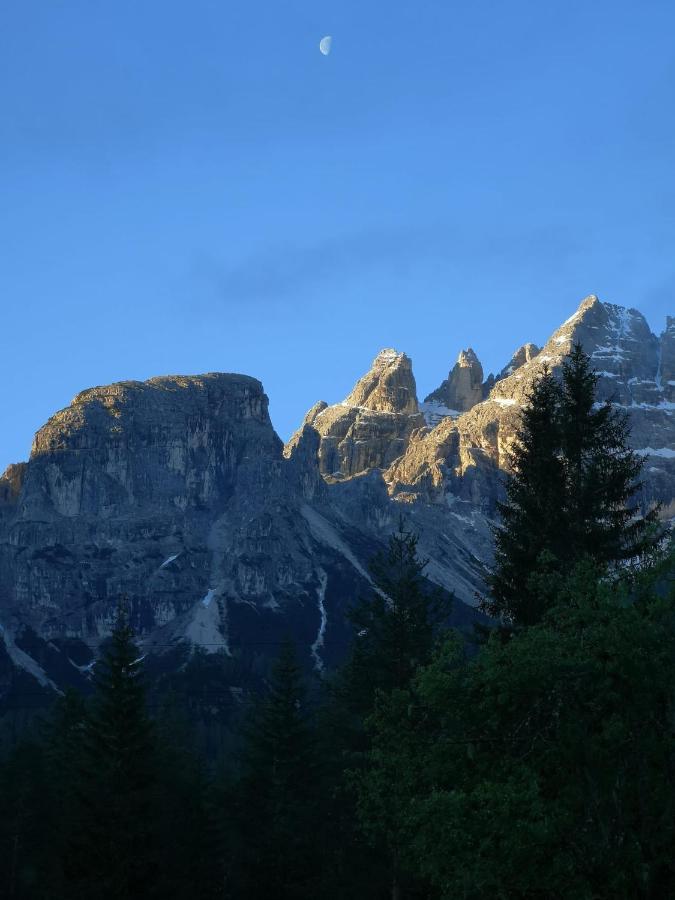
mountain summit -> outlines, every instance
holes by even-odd
[[[98,645],[110,632],[120,597],[126,597],[145,653],[181,660],[195,646],[232,657],[254,670],[288,632],[294,635],[308,664],[320,670],[338,660],[349,639],[344,610],[369,584],[368,561],[396,526],[402,512],[419,535],[428,578],[455,595],[454,622],[466,624],[478,615],[469,608],[482,585],[482,565],[491,551],[490,526],[500,497],[522,406],[545,365],[556,374],[573,344],[579,340],[598,370],[598,395],[628,412],[632,447],[646,458],[641,500],[645,506],[660,500],[667,517],[675,516],[675,318],[668,317],[663,335],[653,335],[640,312],[606,303],[591,294],[541,348],[525,343],[499,375],[486,379],[474,350],[463,350],[448,377],[419,407],[411,360],[401,351],[382,350],[342,403],[315,403],[285,448],[273,429],[262,384],[246,375],[216,373],[125,382],[84,391],[37,432],[29,462],[10,466],[0,480],[0,700],[33,685],[45,691],[86,680]]]

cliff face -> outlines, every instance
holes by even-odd
[[[559,376],[563,360],[577,341],[589,355],[598,375],[598,396],[600,400],[608,399],[628,413],[631,429],[630,445],[647,458],[644,476],[644,502],[661,501],[667,511],[672,507],[675,488],[675,411],[664,370],[670,365],[675,331],[669,318],[667,330],[660,339],[652,334],[644,318],[638,311],[603,303],[593,295],[583,300],[577,311],[550,338],[542,350],[535,354],[518,352],[511,363],[512,373],[495,381],[486,399],[459,417],[444,416],[431,431],[414,435],[405,453],[384,474],[392,493],[418,494],[427,498],[459,493],[490,510],[499,491],[495,474],[500,470],[508,472],[508,456],[519,422],[520,411],[533,384],[546,366]]]
[[[467,411],[483,399],[483,369],[473,349],[469,349],[461,351],[453,368],[440,386],[426,397],[422,407],[427,424],[433,426],[442,418],[447,415],[456,416],[463,412]]]
[[[485,380],[474,352],[464,351],[440,391],[428,426],[418,404],[411,360],[401,352],[383,350],[343,403],[316,403],[285,449],[273,429],[261,383],[250,377],[228,374],[155,378],[145,382],[125,382],[82,392],[37,433],[29,462],[10,467],[0,479],[0,704],[14,669],[46,690],[84,678],[99,641],[109,633],[118,602],[125,597],[146,652],[160,655],[186,644],[246,657],[253,667],[260,656],[273,653],[283,635],[293,633],[309,664],[319,669],[339,659],[349,639],[344,611],[369,585],[368,561],[396,526],[402,511],[417,532],[430,579],[456,594],[455,617],[459,623],[475,615],[467,607],[482,588],[481,567],[492,551],[489,527],[508,467],[509,452],[529,390],[545,365],[557,373],[573,343],[580,340],[599,372],[599,394],[629,412],[632,446],[646,458],[643,502],[662,501],[666,517],[675,514],[675,318],[659,338],[651,333],[641,313],[606,304],[591,295],[541,349],[525,344],[498,376]]]
[[[274,652],[284,634],[293,633],[311,664],[320,669],[343,654],[348,641],[344,610],[369,586],[368,561],[399,518],[378,471],[332,492],[320,472],[322,436],[309,425],[300,430],[286,453],[269,420],[266,396],[259,381],[242,375],[214,374],[123,383],[84,391],[37,432],[29,463],[9,468],[0,481],[0,650],[14,666],[46,687],[81,680],[100,640],[109,634],[118,603],[124,598],[147,653],[163,654],[183,643],[253,658]],[[408,434],[416,403],[409,361],[383,359],[356,387],[351,398],[358,423],[349,442],[363,432],[376,446],[364,459],[381,463],[396,454],[396,434]],[[469,600],[481,581],[476,566],[459,565],[469,554],[470,537],[449,526],[443,545],[436,548],[435,580]],[[380,431],[367,428],[371,413]],[[422,531],[424,512],[415,512]]]
[[[306,415],[301,428],[311,426],[320,435],[319,464],[321,474],[337,479],[353,476],[373,469],[386,467],[404,452],[411,434],[426,424],[419,410],[411,361],[405,354],[388,349],[380,352],[373,362],[371,368],[357,383],[347,399],[330,407],[324,400],[314,405]],[[286,448],[287,455],[295,445],[299,432],[295,432]]]

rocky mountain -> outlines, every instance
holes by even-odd
[[[457,361],[448,376],[437,389],[427,396],[422,406],[427,424],[434,425],[442,418],[446,416],[456,416],[463,412],[467,411],[483,399],[483,371],[482,366],[472,348],[460,352]]]
[[[535,354],[518,351],[510,365],[512,373],[495,381],[486,399],[461,416],[444,416],[433,429],[413,435],[405,453],[383,474],[392,495],[418,496],[428,501],[458,494],[488,510],[495,497],[496,471],[508,471],[508,455],[519,423],[519,412],[533,383],[545,365],[557,374],[573,344],[579,342],[590,355],[599,377],[598,394],[600,400],[607,399],[630,415],[631,446],[646,458],[643,503],[662,502],[665,516],[675,514],[675,425],[672,386],[664,375],[664,358],[667,372],[673,345],[673,321],[669,316],[666,330],[660,338],[653,335],[642,313],[603,302],[592,295],[584,299],[578,309],[551,337],[542,350]]]
[[[528,390],[545,365],[557,372],[574,341],[580,341],[597,365],[600,395],[630,413],[633,446],[646,457],[644,502],[662,501],[666,515],[675,516],[675,319],[669,317],[665,332],[657,338],[639,312],[603,303],[591,295],[541,349],[526,343],[498,375],[485,379],[474,351],[463,351],[443,384],[419,405],[411,361],[404,353],[384,349],[341,404],[316,403],[285,448],[273,429],[262,384],[249,376],[217,373],[126,382],[84,391],[37,432],[29,461],[9,467],[0,480],[0,698],[25,693],[27,682],[44,691],[86,681],[99,642],[109,633],[118,602],[125,597],[146,654],[159,659],[195,646],[261,666],[287,632],[295,636],[309,664],[320,670],[340,659],[350,638],[343,613],[359,592],[369,589],[368,561],[404,515],[420,536],[429,579],[455,594],[454,621],[462,626],[478,615],[470,608],[482,586],[481,565],[490,555],[489,527],[508,467],[508,456]]]
[[[424,418],[419,409],[411,361],[405,354],[387,348],[378,354],[369,370],[357,383],[347,398],[340,403],[331,406],[321,400],[308,411],[299,431],[292,436],[286,448],[286,455],[290,454],[303,428],[310,426],[320,435],[319,454],[319,467],[322,475],[334,479],[348,478],[370,469],[386,467],[403,453],[413,432],[425,425]]]

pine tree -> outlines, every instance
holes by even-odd
[[[610,401],[596,405],[596,389],[598,377],[592,369],[589,357],[578,343],[563,365],[562,392],[560,408],[561,447],[565,468],[566,490],[566,558],[576,560],[585,554],[601,565],[621,565],[648,555],[661,539],[657,523],[658,509],[653,509],[642,518],[637,503],[633,499],[640,486],[638,480],[643,464],[641,458],[627,447],[629,432],[627,415],[613,407]]]
[[[497,504],[502,524],[493,530],[495,545],[495,560],[489,583],[492,595],[482,604],[490,615],[500,615],[523,624],[530,624],[538,620],[541,614],[539,593],[528,586],[529,575],[545,562],[549,563],[564,556],[564,530],[560,526],[560,513],[565,504],[565,472],[560,447],[560,422],[561,388],[551,372],[546,367],[541,377],[537,380],[528,396],[510,459],[512,475],[506,485],[507,502]]]
[[[392,818],[390,798],[379,805],[377,816],[370,820],[368,828],[354,831],[353,822],[359,818],[358,797],[363,778],[367,781],[370,773],[370,738],[365,727],[380,698],[407,687],[418,671],[430,662],[439,633],[449,614],[449,602],[441,591],[430,588],[424,577],[426,562],[418,556],[418,537],[400,521],[398,531],[391,536],[387,548],[373,559],[370,568],[373,584],[373,592],[359,601],[349,614],[355,633],[352,653],[335,683],[332,717],[334,768],[343,772],[343,782],[334,793],[339,804],[335,823],[344,844],[351,838],[345,857],[345,868],[365,869],[369,884],[349,885],[344,893],[358,894],[367,890],[370,896],[388,893],[397,898],[405,888],[412,896],[419,885],[413,885],[402,866],[398,829]]]
[[[244,730],[240,778],[231,791],[232,808],[226,810],[231,827],[229,840],[232,895],[250,898],[295,898],[316,896],[316,885],[321,863],[320,841],[321,819],[318,800],[319,776],[316,736],[309,714],[301,670],[292,643],[285,642],[273,667],[268,692],[254,705]]]
[[[495,561],[489,577],[490,596],[482,603],[486,612],[520,626],[538,623],[547,606],[546,596],[531,580],[547,571],[564,577],[584,556],[605,569],[618,568],[649,554],[662,539],[657,524],[657,509],[642,517],[636,503],[630,503],[637,490],[642,461],[627,445],[629,431],[626,415],[608,403],[596,404],[597,378],[583,349],[577,344],[563,366],[561,384],[546,370],[531,390],[511,457],[512,476],[506,487],[507,501],[498,505],[502,523],[495,529]]]
[[[155,784],[155,745],[152,726],[147,714],[140,656],[124,613],[120,611],[108,647],[95,668],[95,694],[92,709],[85,722],[82,739],[81,758],[73,789],[76,809],[70,841],[67,873],[69,896],[75,898],[96,896],[102,900],[120,900],[132,897],[144,898],[154,896],[156,885],[156,850],[154,842]]]
[[[406,686],[418,668],[428,662],[440,626],[449,614],[449,604],[438,590],[430,589],[424,576],[426,561],[418,557],[418,536],[406,528],[402,520],[397,531],[391,536],[386,550],[375,556],[370,566],[374,589],[370,595],[360,599],[348,614],[356,635],[351,656],[344,669],[342,691],[347,694],[349,704],[360,717],[368,715],[372,710],[376,693]]]

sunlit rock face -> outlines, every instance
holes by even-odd
[[[667,330],[660,339],[652,334],[645,319],[638,311],[601,302],[595,295],[583,299],[578,309],[550,338],[541,351],[520,349],[506,369],[512,368],[512,373],[495,381],[486,399],[461,416],[445,416],[429,433],[418,433],[412,437],[405,454],[391,465],[384,475],[392,493],[417,494],[424,497],[470,494],[472,500],[490,509],[499,495],[501,479],[494,474],[509,471],[509,454],[519,424],[520,412],[535,381],[546,367],[559,376],[563,360],[578,341],[590,356],[598,375],[598,398],[607,399],[629,414],[631,446],[646,458],[642,498],[644,503],[662,502],[666,511],[672,507],[675,484],[675,410],[665,372],[672,363],[675,332],[672,319],[668,320]]]
[[[339,660],[350,640],[344,612],[369,586],[368,562],[404,516],[417,533],[430,580],[455,594],[454,622],[467,624],[477,614],[468,607],[483,589],[483,566],[491,554],[490,526],[508,474],[510,452],[531,388],[546,366],[557,375],[574,342],[580,341],[598,371],[598,394],[629,414],[632,446],[646,458],[641,501],[663,503],[664,517],[675,517],[675,319],[669,318],[662,336],[653,335],[641,313],[605,303],[590,295],[540,349],[524,344],[498,376],[485,380],[474,352],[464,351],[446,381],[428,424],[418,405],[411,361],[403,352],[382,351],[342,404],[316,403],[285,448],[273,429],[262,384],[249,376],[228,374],[165,377],[84,390],[37,432],[29,462],[9,467],[0,480],[0,705],[14,668],[46,689],[85,678],[95,647],[110,631],[119,600],[124,597],[146,653],[163,654],[181,644],[241,656],[254,668],[288,633],[294,636],[307,664],[321,670]]]
[[[405,354],[387,348],[378,354],[369,370],[357,383],[347,398],[340,403],[330,406],[324,401],[315,404],[306,415],[301,428],[311,426],[320,435],[319,464],[321,473],[334,479],[348,478],[375,468],[385,468],[404,452],[411,434],[426,424],[419,410],[411,361]],[[285,453],[289,453],[296,444],[300,432],[296,432],[287,444]]]
[[[473,349],[469,348],[460,352],[457,361],[448,376],[437,389],[427,396],[422,407],[428,425],[434,425],[445,415],[455,416],[470,409],[483,399],[483,369]]]
[[[535,344],[528,342],[523,345],[516,350],[508,364],[501,371],[498,375],[495,380],[499,380],[507,377],[514,373],[517,369],[521,368],[525,363],[529,362],[540,352],[540,348]]]
[[[406,447],[395,443],[419,417],[409,359],[382,354],[351,396],[364,423],[371,413],[380,431],[370,428],[374,456],[364,458],[371,476],[347,478],[344,486],[327,484],[319,469],[323,437],[311,425],[303,426],[285,453],[269,419],[267,399],[258,380],[240,375],[177,376],[111,385],[82,392],[37,433],[29,463],[10,467],[0,480],[0,657],[45,687],[85,678],[92,652],[111,629],[119,602],[124,600],[146,652],[163,655],[179,645],[197,645],[207,651],[243,655],[250,665],[274,652],[285,635],[293,634],[307,663],[320,670],[342,657],[350,640],[344,610],[369,588],[368,562],[398,523],[398,504],[390,498],[380,472],[370,462],[387,462]],[[468,530],[459,518],[450,518],[440,538],[435,513],[420,508],[411,512],[433,561],[433,580],[457,594],[454,616],[458,624],[474,615],[461,601],[471,601],[481,582],[479,562],[471,548],[488,536],[480,518]]]

